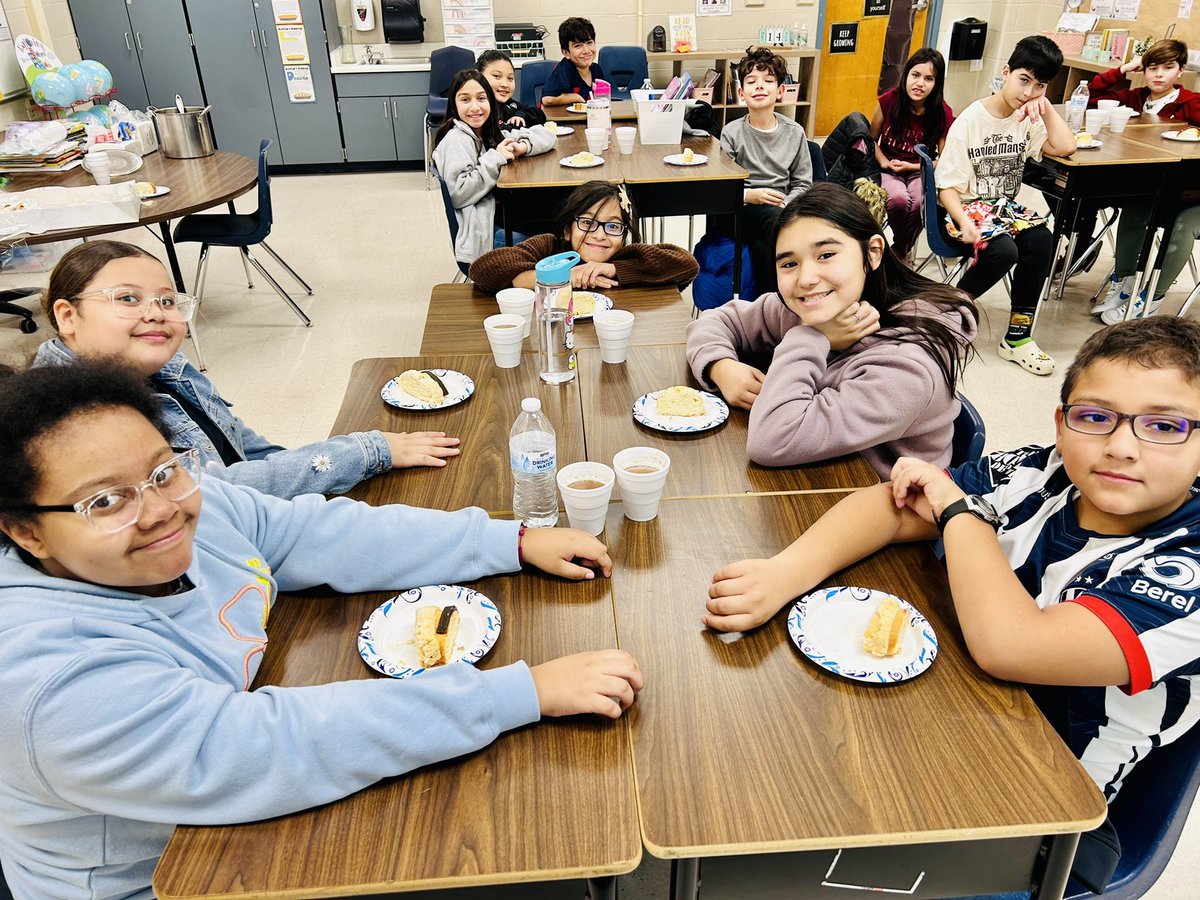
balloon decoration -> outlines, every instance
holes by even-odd
[[[112,75],[106,66],[95,60],[83,60],[78,63],[63,64],[49,47],[31,35],[23,34],[16,37],[16,51],[18,62],[26,77],[35,103],[43,107],[67,107],[90,100],[94,101],[107,95],[114,88]],[[71,117],[79,120],[101,122],[111,117],[106,107],[97,106]]]

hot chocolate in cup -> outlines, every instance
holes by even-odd
[[[648,447],[632,447],[620,451],[614,456],[613,466],[616,471],[616,481],[619,486],[625,517],[633,521],[649,521],[656,517],[670,466],[670,458],[664,451]]]
[[[556,478],[571,527],[597,535],[603,530],[616,474],[608,465],[595,462],[578,462],[566,466],[557,472]]]
[[[523,328],[526,321],[520,316],[503,313],[487,317],[484,321],[484,326],[493,354],[497,366],[501,368],[515,368],[520,365],[523,343]]]

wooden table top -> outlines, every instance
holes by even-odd
[[[811,465],[783,468],[765,468],[749,462],[746,453],[749,412],[732,407],[727,422],[711,431],[686,435],[660,432],[642,426],[630,415],[633,402],[644,393],[680,384],[699,387],[688,368],[683,345],[632,347],[625,365],[603,365],[598,350],[581,350],[578,355],[588,459],[609,464],[615,452],[630,446],[651,446],[666,452],[671,458],[671,467],[663,497],[693,497],[760,492],[835,489],[846,490],[877,484],[880,478],[858,454]]]
[[[603,180],[617,183],[621,182],[615,139],[612,146],[601,154],[604,164],[586,168],[574,168],[562,165],[561,160],[588,149],[583,124],[577,124],[572,134],[559,137],[555,147],[545,153],[521,158],[501,168],[497,186],[501,188],[570,187],[592,180]]]
[[[1080,149],[1067,158],[1046,154],[1047,158],[1067,167],[1104,166],[1149,163],[1163,163],[1178,162],[1182,155],[1171,146],[1160,148],[1148,145],[1128,132],[1115,134],[1104,130],[1099,136],[1102,146],[1092,150]],[[1162,144],[1172,144],[1168,140]]]
[[[1146,146],[1171,153],[1185,160],[1193,160],[1200,159],[1200,141],[1192,142],[1173,140],[1162,137],[1163,132],[1180,130],[1184,126],[1179,123],[1173,123],[1168,120],[1160,125],[1139,125],[1134,128],[1127,128],[1124,136]]]
[[[504,734],[479,752],[379,783],[336,803],[268,821],[224,827],[178,827],[158,865],[152,885],[160,898],[238,897],[307,898],[619,874],[635,869],[641,857],[627,724],[598,717],[578,716],[551,720]],[[525,659],[531,666],[567,654],[616,646],[610,580],[599,578],[582,584],[527,572],[485,579],[472,585],[498,604],[505,625],[494,648],[478,665],[486,669]],[[360,660],[355,643],[360,625],[388,593],[341,596],[317,592],[280,598],[272,611],[269,647],[253,688],[270,685],[298,686],[376,677]],[[390,501],[412,501],[404,485],[394,481]],[[419,727],[419,723],[397,723],[397,727]]]
[[[525,397],[540,397],[543,409],[556,429],[558,466],[585,459],[583,426],[578,379],[563,385],[547,385],[539,379],[536,365],[527,360],[519,368],[499,369],[489,351],[486,355],[443,354],[405,358],[377,358],[358,360],[353,367],[343,403],[330,433],[335,435],[377,429],[387,432],[442,431],[461,439],[462,454],[441,468],[421,467],[391,471],[360,484],[349,495],[375,505],[392,502],[450,510],[476,505],[493,514],[511,516],[513,487],[508,456],[509,430]],[[432,411],[408,411],[389,406],[380,397],[381,386],[406,369],[447,368],[466,373],[476,382],[475,395],[455,406]]]
[[[585,126],[587,117],[585,112],[571,112],[566,105],[550,105],[542,108],[549,121],[561,121],[569,124],[578,123]],[[610,103],[610,110],[611,120],[615,122],[637,120],[636,104],[631,100],[617,100]]]
[[[712,572],[737,559],[769,556],[779,551],[839,499],[832,493],[664,501],[654,522],[632,523],[611,511],[606,534],[615,565],[614,590],[620,645],[636,655],[648,685],[629,712],[643,839],[650,854],[667,858],[1073,832],[1097,826],[1107,811],[1100,792],[1020,687],[989,678],[973,663],[959,632],[944,571],[926,545],[895,546],[839,574],[830,583],[878,588],[909,600],[930,620],[939,640],[938,658],[927,672],[906,683],[885,686],[855,683],[829,674],[802,656],[788,638],[785,611],[755,632],[725,637],[699,624]]]
[[[140,224],[146,225],[173,219],[229,201],[251,190],[257,184],[257,160],[237,153],[219,150],[211,156],[193,159],[174,159],[166,157],[161,150],[143,157],[143,166],[131,175],[112,178],[114,183],[125,181],[150,181],[157,185],[171,188],[170,193],[141,203]],[[50,186],[82,186],[95,184],[93,177],[80,166],[63,173],[16,174],[8,192]],[[127,223],[47,232],[43,234],[22,236],[21,240],[31,244],[104,234],[133,227]]]
[[[441,348],[451,348],[460,353],[491,353],[482,325],[483,319],[499,311],[495,297],[477,290],[471,284],[443,284],[434,286],[427,316],[421,352],[424,356],[437,356]],[[634,311],[636,319],[631,345],[682,343],[684,330],[691,318],[691,306],[674,287],[631,287],[602,291],[613,300],[615,307]],[[598,348],[598,340],[590,320],[575,320],[576,348]],[[524,346],[525,353],[537,353],[536,336],[532,331]]]

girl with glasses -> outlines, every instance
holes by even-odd
[[[41,345],[33,365],[69,365],[81,358],[112,357],[142,373],[156,392],[173,448],[197,450],[202,464],[218,476],[286,499],[302,493],[343,493],[365,479],[394,468],[423,465],[440,466],[459,453],[458,440],[441,432],[387,433],[376,431],[339,436],[290,451],[255,433],[237,417],[209,379],[195,368],[179,350],[196,306],[195,298],[175,292],[168,272],[156,258],[134,245],[112,241],[89,241],[69,251],[54,268],[41,305],[59,336]]]
[[[535,264],[544,258],[573,249],[582,259],[572,271],[572,286],[582,289],[601,289],[640,285],[678,285],[681,289],[697,277],[698,265],[690,253],[674,244],[641,244],[634,207],[621,187],[605,181],[590,181],[579,186],[568,197],[555,224],[555,233],[534,236],[512,247],[499,248],[481,256],[470,268],[470,277],[480,290],[491,293],[510,287],[532,288],[536,285]]]
[[[501,733],[552,716],[592,713],[618,718],[643,684],[636,662],[623,650],[599,650],[528,666],[524,662],[483,668],[453,662],[404,681],[379,678],[293,688],[249,689],[268,648],[268,616],[279,593],[328,583],[338,592],[393,591],[517,571],[523,563],[571,580],[596,577],[573,557],[609,576],[612,563],[603,544],[583,532],[560,528],[522,529],[519,522],[491,520],[478,508],[452,512],[364,504],[310,495],[288,501],[205,476],[169,445],[159,403],[139,374],[104,362],[82,361],[72,366],[39,368],[0,380],[0,830],[5,876],[16,898],[150,897],[153,868],[176,824],[218,825],[270,818],[331,802],[393,775],[483,748]]]

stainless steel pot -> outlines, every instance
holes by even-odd
[[[153,118],[164,155],[171,158],[187,159],[209,156],[215,152],[215,145],[209,113],[212,107],[187,106],[180,108],[157,108],[150,106],[149,111]]]

